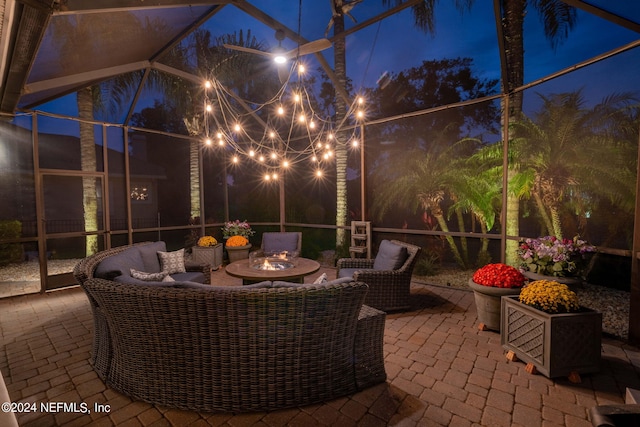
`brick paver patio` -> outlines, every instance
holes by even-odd
[[[0,299],[0,368],[13,402],[86,404],[91,414],[71,411],[22,413],[17,415],[20,426],[305,426],[438,426],[591,426],[587,412],[593,405],[624,403],[625,387],[640,388],[640,350],[615,339],[603,337],[602,368],[598,374],[583,375],[581,384],[574,384],[563,378],[553,380],[527,373],[523,363],[506,361],[498,333],[478,330],[473,295],[470,291],[413,283],[412,288],[412,310],[388,315],[385,330],[385,364],[388,377],[387,382],[353,395],[321,404],[272,412],[236,414],[228,413],[197,413],[161,407],[133,400],[105,386],[89,365],[93,323],[89,305],[81,288],[71,288],[45,294]],[[221,270],[213,274],[216,283],[239,284],[241,279],[232,279]],[[334,278],[335,270],[323,269],[328,275]],[[103,412],[96,412],[94,404],[102,405]]]

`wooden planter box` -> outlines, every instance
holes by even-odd
[[[213,270],[217,270],[223,263],[223,246],[220,242],[216,245],[207,247],[194,246],[192,249],[192,258],[194,262],[209,264]]]
[[[575,313],[549,314],[519,302],[517,297],[501,297],[501,343],[503,348],[514,353],[520,359],[535,366],[538,371],[549,378],[568,376],[574,373],[590,373],[600,371],[601,353],[602,314],[589,309]]]

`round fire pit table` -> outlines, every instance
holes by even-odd
[[[255,268],[250,259],[244,259],[228,264],[225,269],[226,273],[234,277],[242,278],[244,285],[265,281],[274,281],[278,280],[285,281],[303,283],[305,276],[315,273],[319,270],[320,264],[316,261],[304,258],[297,258],[294,264],[286,268],[270,270]]]

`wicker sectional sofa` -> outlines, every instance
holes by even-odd
[[[125,283],[93,277],[98,265],[84,259],[74,271],[91,304],[95,325],[92,361],[95,370],[108,385],[131,397],[164,406],[201,411],[261,411],[300,406],[329,400],[356,392],[385,380],[383,345],[385,313],[362,304],[369,287],[359,282],[318,285],[304,285],[281,282],[265,282],[248,286],[220,286],[181,281],[166,283]],[[93,256],[103,260],[127,249],[116,248]]]

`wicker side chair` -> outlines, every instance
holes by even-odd
[[[405,247],[407,252],[407,256],[402,266],[393,270],[374,270],[374,259],[356,258],[342,258],[337,261],[337,277],[345,277],[345,271],[349,275],[353,272],[353,281],[366,283],[370,288],[365,300],[365,304],[387,312],[405,310],[410,307],[410,284],[413,270],[421,248],[411,244],[396,240],[391,240],[391,243]]]

